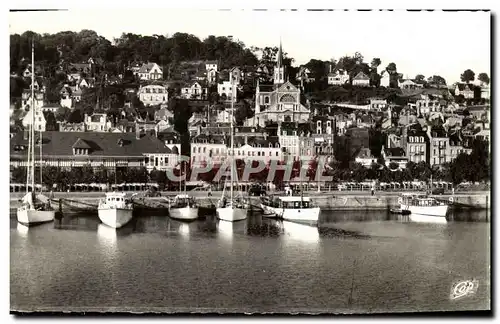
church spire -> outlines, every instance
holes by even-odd
[[[281,41],[281,36],[280,38],[280,42],[279,49],[277,55],[277,61],[276,65],[274,69],[274,84],[276,85],[280,85],[284,83],[285,83],[285,68],[283,64],[282,46]]]
[[[277,66],[278,68],[282,67],[283,63],[282,60],[282,47],[281,36],[280,38],[280,42],[279,49],[277,55]]]

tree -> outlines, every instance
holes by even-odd
[[[185,156],[190,156],[190,146],[188,126],[188,122],[192,115],[191,107],[190,106],[188,100],[184,99],[173,98],[170,99],[168,104],[170,109],[172,109],[174,116],[174,128],[181,136],[181,154]]]
[[[416,75],[415,80],[417,81],[421,81],[421,82],[425,81],[425,76],[421,74],[417,74],[419,75]]]
[[[66,107],[59,107],[56,112],[55,115],[56,120],[59,121],[67,121],[71,113],[71,109],[70,109]]]
[[[400,167],[399,166],[396,162],[390,162],[389,165],[389,169],[392,170],[396,170]]]
[[[385,141],[384,135],[382,133],[380,129],[370,128],[369,133],[369,143],[370,153],[375,157],[380,157],[381,155],[382,146],[384,145]]]
[[[46,111],[48,112],[43,112],[45,120],[46,120],[46,131],[56,131],[58,130],[58,126],[57,121],[53,112],[51,111]]]
[[[12,169],[11,174],[11,182],[16,183],[26,183],[27,172],[26,167],[16,167]]]
[[[378,67],[381,63],[381,62],[380,58],[373,58],[371,62],[371,68],[375,70],[376,71]]]
[[[484,83],[485,84],[489,85],[490,81],[490,79],[488,75],[489,74],[484,73],[480,73],[478,76],[478,80]]]
[[[445,86],[446,84],[446,80],[442,77],[438,75],[433,75],[433,76],[428,78],[428,83],[431,84],[438,86]]]
[[[391,64],[390,62],[386,68],[386,71],[390,74],[396,74],[397,72],[397,68],[395,63],[391,62]]]
[[[475,74],[472,70],[468,69],[464,71],[462,75],[461,73],[461,81],[464,82],[469,83],[475,79]]]
[[[158,185],[161,191],[162,190],[164,189],[166,184],[167,184],[168,179],[165,171],[161,171],[154,169],[150,174],[150,179],[158,184]]]
[[[243,122],[247,119],[253,117],[254,113],[247,101],[244,100],[240,101],[241,105],[236,109],[234,118],[235,116],[236,125],[243,125]]]
[[[87,164],[80,168],[82,176],[81,180],[79,180],[83,183],[88,184],[95,182],[94,172],[92,166],[89,164]]]
[[[84,117],[81,110],[77,109],[74,109],[69,115],[67,121],[70,123],[79,123],[83,122],[83,117]]]

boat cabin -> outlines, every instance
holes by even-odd
[[[298,209],[313,208],[315,207],[310,198],[309,197],[291,196],[282,196],[284,197],[279,197],[271,202],[273,207],[291,209]]]
[[[118,205],[124,205],[130,203],[130,201],[127,197],[126,193],[118,192],[107,192],[105,198],[105,202],[106,204],[111,206]]]
[[[178,207],[185,207],[190,206],[188,207],[193,207],[195,206],[195,202],[194,198],[186,194],[180,194],[176,196],[175,196],[173,204],[173,206]]]
[[[413,206],[426,207],[443,205],[444,204],[440,202],[433,198],[423,194],[403,194],[402,197],[402,203],[405,205],[409,206]]]

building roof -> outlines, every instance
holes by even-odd
[[[69,68],[70,71],[75,70],[78,72],[80,71],[85,72],[89,72],[91,67],[89,63],[70,63]]]
[[[156,63],[145,63],[140,67],[139,72],[140,73],[149,73],[153,67],[154,67]]]
[[[78,138],[76,142],[72,145],[72,148],[89,149],[93,148],[86,142],[80,138]]]
[[[459,91],[466,91],[468,90],[473,91],[473,85],[471,84],[461,83],[457,83],[457,88],[458,86]]]
[[[370,80],[370,79],[365,73],[361,72],[359,72],[354,78],[353,80]]]
[[[386,156],[393,157],[401,157],[405,156],[405,151],[403,148],[397,147],[394,147],[390,148],[385,148],[385,152]]]
[[[107,156],[131,156],[140,157],[144,153],[170,153],[171,151],[162,141],[153,136],[147,135],[141,135],[140,139],[136,139],[136,133],[112,133],[90,132],[65,132],[50,131],[42,133],[44,138],[43,153],[44,156],[73,156],[73,148],[76,145],[83,148],[89,148],[89,152],[88,156],[92,157]],[[18,154],[25,155],[27,150],[20,152],[13,151],[16,145],[28,145],[28,141],[23,139],[23,133],[18,133],[10,140],[10,150],[11,154]],[[119,140],[122,140],[123,146],[119,145]],[[39,154],[37,149],[36,154]]]

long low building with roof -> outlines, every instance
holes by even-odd
[[[175,167],[179,161],[180,145],[168,145],[162,140],[149,134],[133,133],[108,133],[86,132],[61,132],[52,131],[42,133],[42,166],[53,166],[68,169],[72,167],[81,167],[90,164],[93,168],[104,167],[108,169],[123,168],[135,168],[146,167],[149,172],[154,169],[161,170],[167,170]],[[12,167],[27,166],[28,137],[25,131],[14,135],[10,142],[10,163]],[[40,138],[38,134],[36,139],[35,160],[36,165],[40,165]]]

